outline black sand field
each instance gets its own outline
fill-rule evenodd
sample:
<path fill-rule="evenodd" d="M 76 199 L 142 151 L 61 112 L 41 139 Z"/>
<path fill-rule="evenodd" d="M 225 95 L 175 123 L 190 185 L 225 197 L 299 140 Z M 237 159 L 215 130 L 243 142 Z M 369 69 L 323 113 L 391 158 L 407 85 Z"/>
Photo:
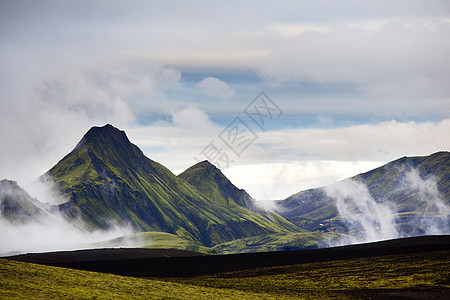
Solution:
<path fill-rule="evenodd" d="M 12 260 L 84 270 L 136 277 L 185 277 L 266 267 L 291 265 L 315 262 L 323 262 L 359 258 L 400 254 L 421 253 L 425 254 L 430 252 L 450 250 L 450 236 L 425 236 L 400 239 L 371 243 L 313 250 L 290 251 L 227 255 L 206 255 L 193 252 L 176 250 L 142 249 L 121 248 L 117 249 L 101 249 L 40 253 L 11 256 L 6 258 Z"/>

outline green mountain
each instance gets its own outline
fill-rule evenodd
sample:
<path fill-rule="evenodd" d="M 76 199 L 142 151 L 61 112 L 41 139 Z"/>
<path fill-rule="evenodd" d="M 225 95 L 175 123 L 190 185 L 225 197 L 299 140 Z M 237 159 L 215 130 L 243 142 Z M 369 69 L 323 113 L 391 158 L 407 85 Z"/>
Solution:
<path fill-rule="evenodd" d="M 450 205 L 450 152 L 438 152 L 431 155 L 422 157 L 404 157 L 368 172 L 357 175 L 329 187 L 317 188 L 299 192 L 278 203 L 278 210 L 281 215 L 293 223 L 307 230 L 327 232 L 344 232 L 348 230 L 342 216 L 340 216 L 334 199 L 327 189 L 334 186 L 351 181 L 361 183 L 366 187 L 370 195 L 376 203 L 384 203 L 393 207 L 398 228 L 404 235 L 416 235 L 423 234 L 416 223 L 436 221 L 441 226 L 450 230 L 448 212 Z"/>
<path fill-rule="evenodd" d="M 197 189 L 197 190 L 208 198 L 215 202 L 228 205 L 232 204 L 236 204 L 253 210 L 256 206 L 253 199 L 242 189 L 240 189 L 233 185 L 229 179 L 216 167 L 207 161 L 203 161 L 189 168 L 178 176 L 193 186 Z"/>
<path fill-rule="evenodd" d="M 156 248 L 186 249 L 208 253 L 235 253 L 316 248 L 325 244 L 326 240 L 340 241 L 358 236 L 358 231 L 370 226 L 383 229 L 382 219 L 388 214 L 396 215 L 388 219 L 387 226 L 392 221 L 399 236 L 431 234 L 423 227 L 428 224 L 431 229 L 443 228 L 445 232 L 450 232 L 450 152 L 440 152 L 424 157 L 404 157 L 373 170 L 339 182 L 331 186 L 303 191 L 279 202 L 277 213 L 259 208 L 256 201 L 243 190 L 238 188 L 217 168 L 207 161 L 197 163 L 177 176 L 160 164 L 146 157 L 138 147 L 131 143 L 124 132 L 110 125 L 91 128 L 71 152 L 46 173 L 41 179 L 53 181 L 57 190 L 66 202 L 57 206 L 46 205 L 31 197 L 14 182 L 6 180 L 0 181 L 0 212 L 2 219 L 10 223 L 25 223 L 41 217 L 50 218 L 55 207 L 76 227 L 91 231 L 119 226 L 131 226 L 136 233 L 93 245 L 99 247 L 122 246 L 138 246 Z M 354 215 L 360 214 L 365 208 L 369 220 L 367 224 L 355 220 Z M 337 206 L 336 193 L 341 196 L 348 209 L 344 214 Z M 377 205 L 388 209 L 379 214 Z"/>
<path fill-rule="evenodd" d="M 248 209 L 232 201 L 227 203 L 203 193 L 181 178 L 176 176 L 162 165 L 146 157 L 139 148 L 130 142 L 124 132 L 110 125 L 94 127 L 89 130 L 75 148 L 44 175 L 54 180 L 60 194 L 70 200 L 60 206 L 60 210 L 73 222 L 81 224 L 88 229 L 106 229 L 114 225 L 130 225 L 138 231 L 155 231 L 175 234 L 188 239 L 201 242 L 204 246 L 210 246 L 239 238 L 272 233 L 289 232 L 298 228 L 287 221 L 275 222 Z M 221 190 L 216 192 L 222 194 Z"/>
<path fill-rule="evenodd" d="M 338 238 L 339 235 L 331 233 L 315 232 L 303 231 L 305 232 L 293 233 L 281 233 L 262 235 L 238 239 L 225 243 L 217 245 L 212 248 L 215 253 L 226 254 L 251 253 L 258 252 L 284 251 L 316 249 L 324 245 L 324 241 Z"/>
<path fill-rule="evenodd" d="M 33 198 L 14 181 L 6 180 L 0 180 L 0 213 L 1 219 L 14 224 L 26 223 L 37 218 L 48 216 L 47 210 L 51 207 L 40 203 L 37 199 Z"/>
<path fill-rule="evenodd" d="M 141 232 L 119 237 L 114 239 L 96 243 L 90 246 L 97 248 L 108 248 L 131 247 L 154 249 L 173 249 L 189 251 L 208 254 L 212 253 L 212 249 L 205 246 L 199 242 L 184 238 L 178 235 L 162 232 Z"/>
<path fill-rule="evenodd" d="M 207 161 L 203 161 L 189 168 L 178 176 L 194 187 L 209 200 L 224 205 L 233 206 L 238 205 L 244 207 L 253 211 L 272 222 L 290 230 L 296 232 L 302 230 L 289 222 L 275 212 L 266 210 L 258 205 L 257 203 L 245 190 L 237 188 L 219 169 Z"/>

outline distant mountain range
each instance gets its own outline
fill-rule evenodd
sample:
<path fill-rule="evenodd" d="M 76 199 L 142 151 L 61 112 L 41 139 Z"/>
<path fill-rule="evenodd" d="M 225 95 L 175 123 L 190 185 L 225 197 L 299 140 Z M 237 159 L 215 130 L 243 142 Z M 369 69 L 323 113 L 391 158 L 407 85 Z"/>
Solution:
<path fill-rule="evenodd" d="M 326 241 L 354 234 L 367 224 L 359 224 L 348 214 L 356 216 L 366 212 L 363 206 L 374 212 L 383 205 L 389 208 L 393 215 L 395 232 L 400 236 L 429 234 L 424 224 L 428 222 L 448 230 L 450 198 L 449 186 L 450 168 L 450 156 L 448 152 L 441 152 L 425 157 L 402 158 L 384 166 L 328 187 L 303 191 L 279 202 L 275 211 L 266 211 L 247 193 L 233 185 L 220 170 L 207 161 L 200 162 L 177 176 L 162 165 L 146 157 L 138 147 L 131 143 L 124 132 L 110 125 L 91 128 L 72 151 L 40 178 L 44 181 L 49 180 L 53 182 L 61 198 L 66 199 L 65 203 L 55 206 L 45 205 L 30 196 L 14 182 L 6 180 L 0 181 L 0 212 L 3 219 L 10 223 L 26 222 L 36 216 L 46 217 L 57 211 L 78 228 L 90 231 L 118 226 L 131 226 L 137 234 L 122 237 L 96 246 L 120 246 L 124 243 L 135 242 L 137 246 L 164 247 L 223 253 L 249 252 L 314 248 L 324 245 Z M 338 189 L 343 183 L 345 187 L 355 187 L 360 190 L 356 195 Z M 375 220 L 371 224 L 375 231 L 383 227 L 383 222 Z M 364 196 L 364 202 L 355 198 Z"/>
<path fill-rule="evenodd" d="M 360 230 L 353 216 L 345 216 L 342 211 L 347 208 L 354 214 L 366 215 L 370 218 L 378 213 L 377 209 L 385 209 L 384 214 L 392 214 L 390 219 L 398 236 L 400 237 L 429 234 L 450 233 L 450 152 L 438 152 L 429 156 L 421 157 L 404 157 L 368 172 L 344 180 L 333 185 L 299 192 L 278 203 L 277 211 L 289 221 L 305 229 L 312 231 L 348 233 L 349 229 Z M 340 197 L 341 206 L 337 205 L 336 196 Z M 379 219 L 389 217 L 380 214 Z M 364 212 L 365 207 L 369 210 Z"/>

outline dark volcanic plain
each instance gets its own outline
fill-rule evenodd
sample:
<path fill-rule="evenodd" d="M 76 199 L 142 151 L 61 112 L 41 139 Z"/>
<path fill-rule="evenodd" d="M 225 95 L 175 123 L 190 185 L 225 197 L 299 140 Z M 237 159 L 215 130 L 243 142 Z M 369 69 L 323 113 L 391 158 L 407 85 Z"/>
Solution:
<path fill-rule="evenodd" d="M 137 248 L 99 249 L 41 253 L 28 254 L 6 257 L 7 259 L 68 268 L 136 277 L 186 277 L 267 267 L 292 265 L 316 262 L 324 262 L 369 257 L 375 257 L 402 254 L 424 253 L 450 250 L 450 235 L 441 236 L 427 236 L 406 238 L 379 242 L 309 250 L 255 253 L 247 254 L 219 255 L 208 255 L 185 251 L 166 249 L 145 249 Z"/>
<path fill-rule="evenodd" d="M 133 249 L 128 248 L 116 249 L 100 249 L 28 254 L 6 257 L 6 259 L 31 263 L 127 276 L 139 280 L 145 295 L 137 298 L 161 297 L 160 290 L 154 286 L 166 286 L 166 296 L 171 297 L 177 295 L 185 299 L 202 296 L 221 298 L 216 293 L 228 298 L 235 292 L 246 297 L 260 297 L 275 299 L 450 299 L 450 235 L 414 237 L 364 244 L 309 250 L 255 253 L 249 254 L 208 255 L 179 250 Z M 62 280 L 49 278 L 49 290 L 44 289 L 45 295 L 55 295 L 52 289 L 56 289 L 62 295 L 68 295 L 67 289 L 72 292 L 73 276 L 81 276 L 70 274 Z M 107 298 L 112 297 L 114 292 L 108 286 L 110 281 L 117 282 L 118 278 L 110 278 L 99 286 L 90 287 L 85 285 L 89 280 L 80 285 L 77 296 L 89 294 L 95 288 L 96 293 Z M 31 266 L 19 269 L 17 277 L 23 276 L 32 282 L 25 287 L 34 289 L 33 281 L 41 289 L 39 273 Z M 9 281 L 9 289 L 5 292 L 21 296 L 26 295 L 26 291 L 14 293 L 16 287 Z M 192 292 L 189 297 L 176 294 L 182 292 L 185 287 Z M 9 269 L 8 278 L 14 277 Z M 170 290 L 176 286 L 177 291 Z M 43 270 L 43 276 L 48 273 Z M 141 280 L 148 281 L 148 285 Z"/>

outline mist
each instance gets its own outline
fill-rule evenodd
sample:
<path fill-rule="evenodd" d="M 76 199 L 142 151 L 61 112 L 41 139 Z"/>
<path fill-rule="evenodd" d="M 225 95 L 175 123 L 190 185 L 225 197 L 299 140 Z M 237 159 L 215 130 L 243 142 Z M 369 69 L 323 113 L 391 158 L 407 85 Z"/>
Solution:
<path fill-rule="evenodd" d="M 47 180 L 30 182 L 26 186 L 33 192 L 31 195 L 24 191 L 16 191 L 0 186 L 0 225 L 0 256 L 5 256 L 25 253 L 55 251 L 72 250 L 96 248 L 95 243 L 109 240 L 134 233 L 133 227 L 126 225 L 120 226 L 116 224 L 111 224 L 108 230 L 102 230 L 90 231 L 83 228 L 80 223 L 70 221 L 62 215 L 55 204 L 67 203 L 67 199 L 61 198 L 55 191 L 50 181 Z M 15 197 L 19 197 L 19 193 L 29 197 L 33 206 L 37 207 L 36 213 L 27 215 L 28 216 L 12 219 L 8 219 L 3 213 L 3 201 L 9 197 L 15 201 L 20 201 Z M 126 244 L 127 247 L 137 246 Z M 39 194 L 39 198 L 35 198 L 36 194 Z"/>
<path fill-rule="evenodd" d="M 402 212 L 400 208 L 387 197 L 383 199 L 374 199 L 365 184 L 360 181 L 349 179 L 334 184 L 325 188 L 326 195 L 333 199 L 342 221 L 349 229 L 348 233 L 336 240 L 327 241 L 327 246 L 334 246 L 367 242 L 423 235 L 445 235 L 450 233 L 449 221 L 450 217 L 450 206 L 444 200 L 437 187 L 437 178 L 431 177 L 425 179 L 420 176 L 417 169 L 410 167 L 402 167 L 399 173 L 401 177 L 398 186 L 389 194 L 402 193 L 415 202 L 415 210 L 408 212 Z"/>
<path fill-rule="evenodd" d="M 109 240 L 132 233 L 131 228 L 121 227 L 115 227 L 107 231 L 99 231 L 89 232 L 78 229 L 67 222 L 60 218 L 55 218 L 47 220 L 40 218 L 24 224 L 12 224 L 0 219 L 0 256 L 4 256 L 25 253 L 55 251 L 72 250 L 96 248 L 93 244 L 97 242 Z"/>
<path fill-rule="evenodd" d="M 433 176 L 423 180 L 416 169 L 410 168 L 402 179 L 400 187 L 402 189 L 409 188 L 410 191 L 418 195 L 418 213 L 412 217 L 410 223 L 415 225 L 416 229 L 413 233 L 413 235 L 421 234 L 430 235 L 450 234 L 450 206 L 444 202 L 444 198 L 440 193 L 437 187 L 437 178 Z"/>
<path fill-rule="evenodd" d="M 343 237 L 337 244 L 350 244 L 397 238 L 399 235 L 395 225 L 396 224 L 395 215 L 396 211 L 392 204 L 385 202 L 378 202 L 373 199 L 365 184 L 355 180 L 345 180 L 325 188 L 326 195 L 335 199 L 335 204 L 343 222 L 347 225 L 350 231 L 348 236 Z"/>

